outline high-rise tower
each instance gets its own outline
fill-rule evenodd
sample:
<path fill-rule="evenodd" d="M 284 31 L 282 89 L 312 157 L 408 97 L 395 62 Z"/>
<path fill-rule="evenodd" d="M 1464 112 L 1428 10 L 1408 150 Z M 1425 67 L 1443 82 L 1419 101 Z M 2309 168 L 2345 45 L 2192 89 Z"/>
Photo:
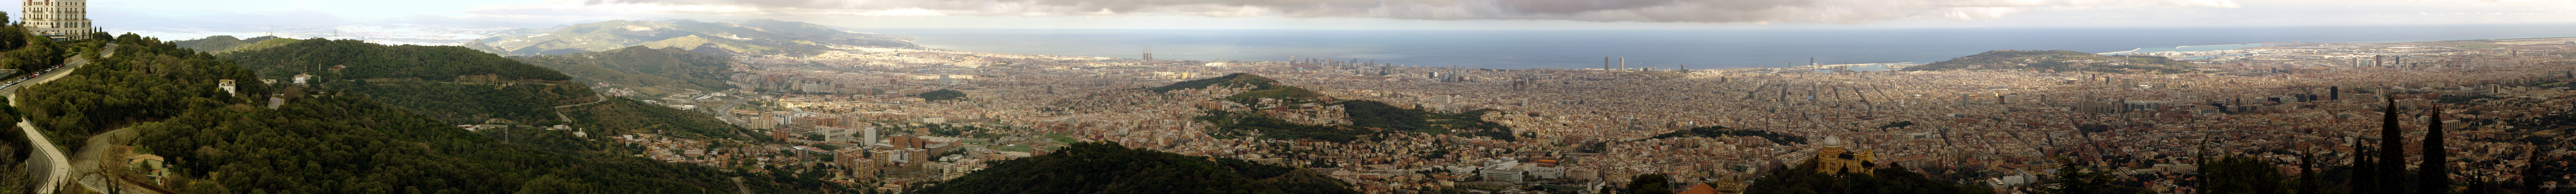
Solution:
<path fill-rule="evenodd" d="M 1143 51 L 1142 59 L 1145 61 L 1141 65 L 1150 65 L 1154 60 L 1153 55 L 1150 50 L 1150 46 L 1144 46 Z"/>
<path fill-rule="evenodd" d="M 80 39 L 95 31 L 91 25 L 92 21 L 86 17 L 86 0 L 27 0 L 22 3 L 24 9 L 20 12 L 23 24 L 30 33 L 57 39 Z"/>

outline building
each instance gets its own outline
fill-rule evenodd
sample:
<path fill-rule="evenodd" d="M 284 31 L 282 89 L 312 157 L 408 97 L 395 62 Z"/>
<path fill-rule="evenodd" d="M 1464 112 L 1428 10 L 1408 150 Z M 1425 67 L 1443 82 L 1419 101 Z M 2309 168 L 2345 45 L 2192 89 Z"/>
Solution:
<path fill-rule="evenodd" d="M 92 21 L 86 17 L 86 0 L 27 0 L 22 3 L 23 9 L 20 16 L 24 26 L 30 33 L 55 39 L 86 39 L 90 33 L 98 32 L 92 25 Z"/>
<path fill-rule="evenodd" d="M 875 127 L 871 126 L 860 129 L 858 134 L 860 135 L 861 142 L 857 142 L 855 143 L 865 144 L 878 143 L 879 131 Z"/>
<path fill-rule="evenodd" d="M 920 167 L 927 164 L 928 159 L 930 157 L 927 149 L 917 148 L 904 148 L 902 152 L 906 157 L 903 158 L 906 163 L 905 167 L 909 168 L 908 170 L 918 171 Z"/>
<path fill-rule="evenodd" d="M 825 141 L 846 142 L 854 142 L 859 139 L 855 137 L 857 130 L 839 127 L 819 126 L 815 128 L 815 132 L 823 136 Z"/>
<path fill-rule="evenodd" d="M 236 83 L 236 80 L 228 79 L 220 79 L 218 88 L 226 92 L 230 95 L 238 95 Z"/>
<path fill-rule="evenodd" d="M 1838 136 L 1827 136 L 1822 143 L 1823 148 L 1819 149 L 1816 155 L 1817 170 L 1821 173 L 1833 174 L 1854 173 L 1872 174 L 1870 168 L 1874 167 L 1874 154 L 1866 150 L 1854 152 L 1847 152 L 1842 139 Z"/>
<path fill-rule="evenodd" d="M 1479 174 L 1490 181 L 1508 182 L 1515 184 L 1520 184 L 1525 183 L 1524 176 L 1524 166 L 1516 164 L 1508 165 L 1494 165 L 1483 169 Z"/>

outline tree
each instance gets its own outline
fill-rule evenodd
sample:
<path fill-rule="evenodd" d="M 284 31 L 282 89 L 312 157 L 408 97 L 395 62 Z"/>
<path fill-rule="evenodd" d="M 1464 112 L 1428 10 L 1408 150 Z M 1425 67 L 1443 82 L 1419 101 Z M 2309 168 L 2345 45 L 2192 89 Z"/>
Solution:
<path fill-rule="evenodd" d="M 2279 194 L 2286 193 L 2280 184 L 2283 178 L 2279 171 L 2274 169 L 2270 163 L 2253 158 L 2239 155 L 2227 157 L 2208 163 L 2201 168 L 2204 180 L 2199 188 L 2203 193 L 2222 194 Z"/>
<path fill-rule="evenodd" d="M 2298 194 L 2321 194 L 2320 185 L 2322 180 L 2317 178 L 2314 163 L 2314 153 L 2301 153 L 2300 162 L 2300 178 L 2298 179 L 2299 187 L 2297 190 Z"/>
<path fill-rule="evenodd" d="M 2380 132 L 2380 138 L 2381 143 L 2378 147 L 2379 157 L 2375 158 L 2379 163 L 2373 170 L 2379 173 L 2373 177 L 2379 182 L 2376 186 L 2386 186 L 2392 188 L 2379 188 L 2373 191 L 2386 191 L 2390 193 L 2404 193 L 2403 178 L 2402 174 L 2404 170 L 2402 163 L 2404 163 L 2402 130 L 2399 126 L 2400 116 L 2397 112 L 2397 105 L 2393 103 L 2396 97 L 2392 95 L 2386 98 L 2388 103 L 2383 112 L 2383 126 Z"/>
<path fill-rule="evenodd" d="M 2105 194 L 2138 193 L 2145 190 L 2139 188 L 2122 186 L 2115 183 L 2116 179 L 2107 172 L 2092 170 L 2082 167 L 2059 168 L 2055 179 L 2050 182 L 2056 183 L 2058 187 L 2042 190 L 2043 193 L 2054 194 Z"/>
<path fill-rule="evenodd" d="M 1630 182 L 1626 184 L 1626 188 L 1633 194 L 1672 194 L 1676 192 L 1671 190 L 1670 181 L 1666 174 L 1641 174 L 1633 177 Z"/>
<path fill-rule="evenodd" d="M 2428 110 L 2427 114 L 2429 118 L 2427 131 L 2422 144 L 2423 160 L 2420 164 L 2418 187 L 2420 193 L 2433 194 L 2447 193 L 2450 189 L 2450 180 L 2447 169 L 2448 159 L 2444 146 L 2443 133 L 2444 129 L 2441 109 L 2437 107 L 2432 110 Z"/>
<path fill-rule="evenodd" d="M 945 89 L 934 91 L 926 92 L 916 95 L 927 101 L 948 100 L 958 99 L 966 97 L 964 93 L 957 91 Z"/>

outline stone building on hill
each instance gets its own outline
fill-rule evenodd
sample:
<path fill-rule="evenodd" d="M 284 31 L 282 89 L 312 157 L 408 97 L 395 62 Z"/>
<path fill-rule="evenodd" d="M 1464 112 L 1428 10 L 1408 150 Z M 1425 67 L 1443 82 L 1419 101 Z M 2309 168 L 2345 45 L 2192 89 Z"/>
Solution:
<path fill-rule="evenodd" d="M 1871 174 L 1871 168 L 1875 166 L 1874 154 L 1867 150 L 1852 152 L 1845 151 L 1843 139 L 1838 136 L 1827 136 L 1820 145 L 1825 146 L 1817 151 L 1817 161 L 1819 173 L 1835 174 L 1854 173 Z"/>

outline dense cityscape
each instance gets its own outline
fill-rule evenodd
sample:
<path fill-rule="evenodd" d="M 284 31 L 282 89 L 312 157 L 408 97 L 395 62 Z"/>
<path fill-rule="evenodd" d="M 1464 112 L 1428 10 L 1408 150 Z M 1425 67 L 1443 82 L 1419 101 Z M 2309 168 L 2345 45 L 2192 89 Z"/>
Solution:
<path fill-rule="evenodd" d="M 1836 138 L 1858 151 L 1876 153 L 1876 163 L 1902 165 L 1936 177 L 2011 192 L 2041 185 L 2054 170 L 2077 166 L 2112 172 L 2128 184 L 2159 193 L 2191 193 L 2197 165 L 2213 156 L 2244 156 L 2268 161 L 2294 177 L 2302 154 L 2328 165 L 2349 164 L 2376 140 L 2383 108 L 2397 104 L 2407 139 L 2421 139 L 2428 109 L 2442 113 L 2453 179 L 2495 181 L 2533 179 L 2520 171 L 2534 165 L 2561 166 L 2570 153 L 2554 118 L 2572 105 L 2561 83 L 2569 79 L 2568 45 L 2545 43 L 2462 50 L 2443 42 L 2372 44 L 2284 43 L 2227 51 L 2230 55 L 2191 61 L 2201 67 L 2190 73 L 1975 71 L 1840 71 L 1806 68 L 1682 69 L 1633 68 L 1583 69 L 1476 69 L 1379 64 L 1350 59 L 1292 59 L 1284 61 L 1199 61 L 1085 58 L 900 49 L 847 50 L 804 59 L 775 56 L 737 57 L 736 90 L 674 93 L 656 101 L 673 107 L 718 107 L 730 121 L 795 143 L 701 153 L 705 144 L 688 140 L 626 139 L 656 145 L 649 158 L 723 166 L 728 158 L 751 158 L 776 163 L 832 163 L 841 181 L 882 184 L 885 191 L 901 191 L 906 182 L 943 180 L 982 168 L 983 162 L 1039 155 L 1072 142 L 1101 141 L 1187 155 L 1242 159 L 1311 169 L 1351 183 L 1360 191 L 1382 193 L 1460 189 L 1507 193 L 1552 191 L 1519 189 L 1536 185 L 1584 194 L 1618 189 L 1635 174 L 1666 174 L 1680 183 L 1709 183 L 1722 192 L 1738 192 L 1751 179 L 1816 157 L 1819 139 Z M 1235 138 L 1212 134 L 1216 124 L 1191 119 L 1207 111 L 1252 112 L 1302 124 L 1349 123 L 1345 109 L 1328 101 L 1382 101 L 1400 108 L 1452 113 L 1491 109 L 1477 117 L 1509 127 L 1511 138 L 1448 133 L 1380 133 L 1358 140 Z M 1291 104 L 1280 98 L 1244 104 L 1224 99 L 1246 90 L 1218 87 L 1157 92 L 1139 89 L 1198 79 L 1227 79 L 1239 72 L 1322 93 L 1326 102 Z M 1758 130 L 1799 141 L 1777 141 L 1750 135 L 1661 137 L 1656 135 L 1715 125 L 1723 129 Z M 965 97 L 937 100 L 919 97 L 933 91 L 961 91 Z M 837 155 L 833 160 L 773 154 L 781 151 Z M 2141 53 L 2114 57 L 2143 58 L 2195 54 Z M 2420 153 L 2419 141 L 2408 141 L 2407 154 Z"/>
<path fill-rule="evenodd" d="M 2475 35 L 2513 38 L 2403 42 L 2268 40 L 2276 42 L 2143 48 L 2101 54 L 2021 42 L 2025 50 L 1995 50 L 1933 62 L 1829 63 L 1812 56 L 1784 65 L 1684 65 L 1691 54 L 1649 53 L 1539 68 L 1381 62 L 1404 54 L 1371 53 L 1216 60 L 1202 52 L 1157 58 L 1150 45 L 1137 45 L 1134 58 L 957 50 L 932 46 L 926 38 L 870 32 L 955 15 L 1087 20 L 1045 25 L 1114 25 L 1129 13 L 1195 13 L 1220 20 L 1292 18 L 1282 23 L 1500 25 L 1662 28 L 1672 23 L 1721 27 L 1866 24 L 1936 17 L 1973 22 L 2036 8 L 2086 10 L 2129 5 L 2086 2 L 1805 2 L 1817 5 L 1737 5 L 1744 2 L 1377 2 L 1412 9 L 1516 10 L 1384 15 L 1385 6 L 1357 15 L 1337 8 L 1154 2 L 931 2 L 933 9 L 833 8 L 827 3 L 731 2 L 549 2 L 604 13 L 657 10 L 719 15 L 729 19 L 596 20 L 601 14 L 550 27 L 445 29 L 397 37 L 342 36 L 340 27 L 389 29 L 375 24 L 331 26 L 331 35 L 279 34 L 274 24 L 259 36 L 170 37 L 93 25 L 87 0 L 28 0 L 0 39 L 0 120 L 22 129 L 0 138 L 1 194 L 396 193 L 944 193 L 1791 194 L 1840 193 L 2013 194 L 2244 193 L 2251 194 L 2576 193 L 2576 63 L 2576 37 Z M 1227 57 L 1294 49 L 1291 42 L 1333 42 L 1359 36 L 1338 31 L 1291 31 L 1327 40 L 1230 40 Z M 468 17 L 543 20 L 553 16 L 498 14 L 546 7 L 506 4 L 475 5 Z M 868 17 L 860 28 L 737 16 Z M 2161 2 L 2162 7 L 2240 9 L 2235 1 Z M 1874 29 L 1794 26 L 1762 33 L 1836 33 Z M 2101 35 L 2119 41 L 2209 43 L 2185 38 Z M 1490 29 L 1424 32 L 1485 44 L 1526 44 L 1455 35 Z M 1860 49 L 1816 49 L 1831 57 L 1889 55 Z M 1880 33 L 1953 32 L 1907 24 Z M 1717 33 L 1692 39 L 1767 39 L 1756 35 Z M 1563 58 L 1532 55 L 1503 57 L 1522 64 Z M 1683 53 L 1747 52 L 1726 44 Z M 1050 35 L 1070 39 L 1118 39 L 1117 35 Z M 1878 4 L 1940 4 L 1934 8 L 1884 8 Z M 422 14 L 413 20 L 445 22 L 445 15 Z M 1585 36 L 1609 31 L 1537 31 Z M 223 27 L 155 26 L 213 32 Z M 1397 41 L 1327 47 L 1384 47 Z M 448 28 L 398 23 L 393 29 Z M 1246 32 L 1149 29 L 1217 34 Z M 1091 50 L 1129 45 L 1079 45 Z M 1398 34 L 1422 31 L 1353 31 Z"/>

